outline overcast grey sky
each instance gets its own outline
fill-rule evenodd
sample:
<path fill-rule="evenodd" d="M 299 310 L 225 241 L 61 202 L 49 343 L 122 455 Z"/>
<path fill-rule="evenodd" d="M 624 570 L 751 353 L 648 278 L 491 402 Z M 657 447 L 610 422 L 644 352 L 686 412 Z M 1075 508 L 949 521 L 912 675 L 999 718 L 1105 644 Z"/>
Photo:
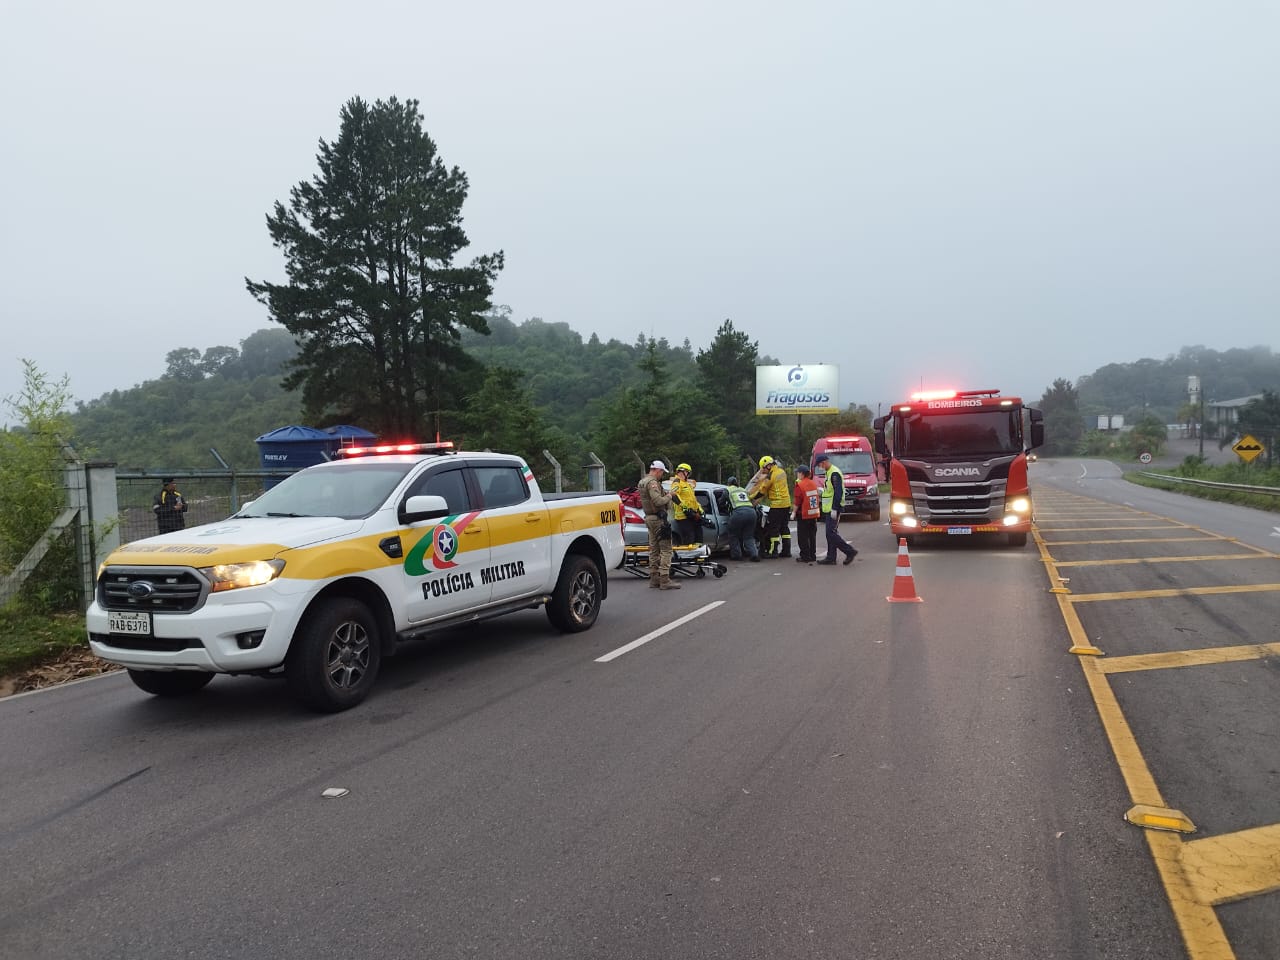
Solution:
<path fill-rule="evenodd" d="M 448 2 L 170 3 L 9 0 L 0 45 L 3 314 L 7 357 L 0 358 L 0 398 L 18 391 L 25 356 L 83 400 L 161 376 L 170 349 L 230 345 L 271 324 L 242 279 L 281 279 L 284 263 L 267 236 L 264 214 L 316 168 L 317 140 L 337 136 L 339 108 L 349 97 L 417 99 L 444 161 L 467 172 L 472 189 L 463 213 L 473 252 L 506 251 L 495 297 L 520 322 L 533 316 L 631 343 L 639 331 L 704 348 L 726 317 L 782 363 L 838 363 L 842 403 L 890 404 L 919 386 L 996 387 L 1036 399 L 1057 376 L 1074 380 L 1107 363 L 1166 356 L 1191 343 L 1217 349 L 1276 344 L 1280 303 L 1280 5 L 1260 0 L 758 3 Z"/>

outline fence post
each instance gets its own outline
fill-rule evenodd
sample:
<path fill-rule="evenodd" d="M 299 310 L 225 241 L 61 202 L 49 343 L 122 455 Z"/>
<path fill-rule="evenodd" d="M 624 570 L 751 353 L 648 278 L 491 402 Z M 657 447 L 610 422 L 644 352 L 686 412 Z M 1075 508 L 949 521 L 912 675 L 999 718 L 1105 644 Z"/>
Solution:
<path fill-rule="evenodd" d="M 602 492 L 606 489 L 605 484 L 605 464 L 592 452 L 588 452 L 591 462 L 586 467 L 588 474 L 588 490 L 594 492 Z"/>
<path fill-rule="evenodd" d="M 85 464 L 87 480 L 87 501 L 88 511 L 84 524 L 90 528 L 93 541 L 93 568 L 95 572 L 100 564 L 110 552 L 120 545 L 120 514 L 117 485 L 116 463 L 108 461 L 91 461 Z"/>
<path fill-rule="evenodd" d="M 544 457 L 554 466 L 555 482 L 555 489 L 557 493 L 562 492 L 562 469 L 559 463 L 549 450 L 543 449 Z"/>

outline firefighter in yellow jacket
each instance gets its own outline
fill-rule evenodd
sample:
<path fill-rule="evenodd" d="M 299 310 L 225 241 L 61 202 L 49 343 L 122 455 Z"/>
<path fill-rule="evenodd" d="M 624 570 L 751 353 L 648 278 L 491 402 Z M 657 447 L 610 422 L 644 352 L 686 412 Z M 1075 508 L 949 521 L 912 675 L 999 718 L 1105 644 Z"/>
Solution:
<path fill-rule="evenodd" d="M 694 492 L 695 483 L 691 478 L 691 469 L 688 463 L 679 463 L 676 468 L 670 487 L 675 543 L 681 545 L 702 543 L 702 511 Z"/>
<path fill-rule="evenodd" d="M 760 469 L 749 490 L 753 499 L 762 499 L 769 509 L 764 531 L 764 547 L 763 554 L 765 558 L 792 557 L 791 536 L 789 523 L 792 506 L 792 500 L 786 473 L 771 457 L 766 455 L 759 460 Z"/>

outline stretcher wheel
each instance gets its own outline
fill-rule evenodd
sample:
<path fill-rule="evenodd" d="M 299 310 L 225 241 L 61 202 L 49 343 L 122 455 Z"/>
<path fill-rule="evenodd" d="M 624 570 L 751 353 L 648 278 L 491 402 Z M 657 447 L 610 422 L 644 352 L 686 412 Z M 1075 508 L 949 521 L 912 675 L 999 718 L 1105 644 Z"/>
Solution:
<path fill-rule="evenodd" d="M 696 572 L 696 576 L 699 578 L 705 577 L 705 571 L 703 568 L 699 567 Z"/>
<path fill-rule="evenodd" d="M 722 565 L 718 565 L 714 570 L 714 576 L 718 579 L 723 577 L 725 573 L 725 569 Z"/>

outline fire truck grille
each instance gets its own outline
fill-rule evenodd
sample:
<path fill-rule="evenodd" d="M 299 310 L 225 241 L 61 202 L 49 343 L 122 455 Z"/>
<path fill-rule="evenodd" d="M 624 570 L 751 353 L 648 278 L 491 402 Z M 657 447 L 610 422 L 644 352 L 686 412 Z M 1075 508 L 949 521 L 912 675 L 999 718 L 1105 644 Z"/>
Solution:
<path fill-rule="evenodd" d="M 980 523 L 998 520 L 1003 507 L 1005 482 L 996 482 L 946 484 L 938 483 L 914 485 L 913 495 L 920 518 L 933 523 Z"/>

